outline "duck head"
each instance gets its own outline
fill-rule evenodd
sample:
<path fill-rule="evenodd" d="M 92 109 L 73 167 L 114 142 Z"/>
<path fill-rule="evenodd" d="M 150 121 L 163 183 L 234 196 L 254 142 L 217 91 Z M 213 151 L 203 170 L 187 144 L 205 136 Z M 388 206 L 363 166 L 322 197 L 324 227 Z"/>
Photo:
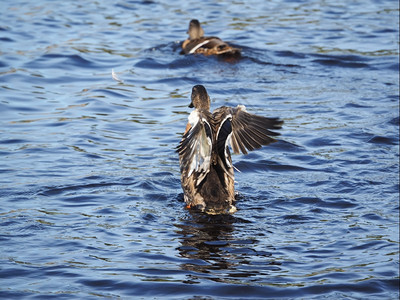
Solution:
<path fill-rule="evenodd" d="M 192 19 L 189 24 L 189 28 L 187 32 L 189 35 L 189 39 L 192 40 L 198 39 L 204 36 L 204 31 L 201 26 L 199 21 L 196 19 Z"/>
<path fill-rule="evenodd" d="M 199 110 L 207 110 L 207 112 L 210 108 L 210 99 L 206 90 L 204 86 L 202 85 L 196 85 L 192 87 L 191 102 L 189 105 L 190 108 L 195 108 Z"/>

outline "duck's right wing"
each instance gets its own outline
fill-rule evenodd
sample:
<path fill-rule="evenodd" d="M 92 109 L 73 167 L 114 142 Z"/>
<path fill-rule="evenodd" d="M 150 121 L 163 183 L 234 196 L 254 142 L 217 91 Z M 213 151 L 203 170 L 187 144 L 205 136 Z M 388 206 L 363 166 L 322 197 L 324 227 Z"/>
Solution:
<path fill-rule="evenodd" d="M 186 133 L 184 134 L 180 143 L 177 148 L 180 158 L 180 168 L 183 176 L 188 177 L 195 173 L 197 174 L 196 186 L 198 186 L 209 172 L 212 150 L 212 129 L 208 120 L 208 116 L 206 112 L 199 112 L 198 110 L 194 110 L 189 117 L 190 126 Z"/>
<path fill-rule="evenodd" d="M 247 154 L 247 150 L 251 151 L 255 149 L 259 148 L 263 145 L 267 145 L 276 141 L 276 140 L 270 136 L 277 136 L 280 134 L 271 130 L 280 129 L 283 122 L 277 118 L 268 118 L 248 113 L 244 105 L 239 105 L 236 107 L 221 107 L 213 112 L 217 119 L 221 120 L 221 124 L 217 133 L 217 150 L 221 158 L 223 157 L 227 158 L 226 149 L 227 145 L 229 142 L 235 155 L 239 153 Z"/>
<path fill-rule="evenodd" d="M 246 149 L 250 151 L 259 148 L 263 145 L 267 145 L 277 141 L 270 136 L 277 136 L 281 134 L 270 130 L 282 129 L 281 128 L 283 121 L 277 118 L 268 118 L 248 113 L 244 105 L 239 105 L 235 108 L 231 108 L 232 120 L 231 119 L 232 133 L 230 141 L 233 151 L 236 154 L 240 153 L 247 154 Z"/>

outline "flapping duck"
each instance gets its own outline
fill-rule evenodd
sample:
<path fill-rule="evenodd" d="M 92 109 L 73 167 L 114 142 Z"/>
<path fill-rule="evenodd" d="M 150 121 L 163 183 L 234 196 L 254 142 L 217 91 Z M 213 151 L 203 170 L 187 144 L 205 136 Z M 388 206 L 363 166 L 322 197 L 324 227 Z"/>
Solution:
<path fill-rule="evenodd" d="M 189 38 L 182 43 L 182 52 L 185 54 L 193 54 L 216 55 L 229 56 L 240 57 L 240 49 L 231 46 L 217 37 L 204 37 L 204 31 L 201 26 L 198 20 L 194 19 L 190 21 L 188 30 Z"/>
<path fill-rule="evenodd" d="M 211 214 L 235 213 L 234 171 L 229 147 L 229 143 L 235 154 L 242 153 L 247 155 L 247 150 L 251 151 L 276 141 L 272 136 L 276 136 L 280 134 L 270 130 L 280 129 L 283 122 L 277 118 L 268 118 L 248 113 L 244 105 L 239 105 L 235 108 L 223 106 L 210 113 L 210 99 L 204 86 L 197 85 L 192 88 L 190 108 L 195 107 L 189 116 L 185 132 L 177 148 L 179 155 L 181 178 L 181 183 L 184 193 L 184 200 L 188 209 L 194 209 Z"/>

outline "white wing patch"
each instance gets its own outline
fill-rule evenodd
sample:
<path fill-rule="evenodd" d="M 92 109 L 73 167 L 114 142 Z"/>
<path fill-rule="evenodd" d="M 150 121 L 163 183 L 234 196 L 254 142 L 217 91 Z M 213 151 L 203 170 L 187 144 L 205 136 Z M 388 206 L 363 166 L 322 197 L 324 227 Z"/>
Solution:
<path fill-rule="evenodd" d="M 208 171 L 211 155 L 211 150 L 212 144 L 210 138 L 206 136 L 205 132 L 202 130 L 198 138 L 191 146 L 192 154 L 193 154 L 191 159 L 190 168 L 188 176 L 190 176 L 193 171 L 199 172 L 203 172 Z"/>
<path fill-rule="evenodd" d="M 238 110 L 240 107 L 241 110 L 246 112 L 247 111 L 245 106 L 243 105 L 237 105 Z"/>
<path fill-rule="evenodd" d="M 193 110 L 190 114 L 188 118 L 188 120 L 192 128 L 194 128 L 196 124 L 197 124 L 200 119 L 199 112 L 197 110 Z"/>
<path fill-rule="evenodd" d="M 187 138 L 190 140 L 189 152 L 187 164 L 189 165 L 188 170 L 188 177 L 192 175 L 193 172 L 198 172 L 198 177 L 196 183 L 196 185 L 200 184 L 201 182 L 209 172 L 212 148 L 212 142 L 211 137 L 207 135 L 207 126 L 208 128 L 208 132 L 211 133 L 211 129 L 210 125 L 205 118 L 200 119 L 200 115 L 196 109 L 189 116 L 189 122 L 192 126 L 191 131 Z M 200 125 L 200 128 L 196 127 Z"/>
<path fill-rule="evenodd" d="M 204 41 L 201 43 L 200 43 L 194 47 L 189 51 L 189 54 L 191 54 L 195 53 L 196 50 L 200 48 L 204 45 L 210 42 L 210 40 L 206 40 Z"/>

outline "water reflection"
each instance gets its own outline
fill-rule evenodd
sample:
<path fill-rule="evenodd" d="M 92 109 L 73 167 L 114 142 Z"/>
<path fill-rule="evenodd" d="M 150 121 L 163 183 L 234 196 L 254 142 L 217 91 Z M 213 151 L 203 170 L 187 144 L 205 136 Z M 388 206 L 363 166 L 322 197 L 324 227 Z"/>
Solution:
<path fill-rule="evenodd" d="M 232 234 L 234 231 L 234 224 L 235 218 L 232 216 L 218 215 L 220 216 L 210 216 L 196 213 L 192 213 L 192 220 L 175 225 L 180 229 L 176 232 L 182 235 L 181 241 L 181 245 L 178 249 L 181 256 L 190 259 L 187 263 L 181 265 L 182 269 L 192 271 L 204 273 L 208 273 L 212 270 L 222 270 L 231 268 L 234 264 L 231 256 L 227 251 L 226 247 L 229 245 L 229 241 L 233 239 Z M 219 278 L 214 279 L 218 281 Z"/>
<path fill-rule="evenodd" d="M 260 281 L 265 280 L 265 276 L 271 271 L 278 271 L 282 270 L 278 267 L 281 263 L 276 261 L 271 252 L 257 249 L 259 241 L 253 238 L 239 238 L 243 232 L 242 223 L 247 223 L 249 222 L 230 215 L 209 216 L 197 213 L 191 213 L 191 219 L 182 221 L 182 223 L 174 225 L 180 229 L 176 232 L 182 236 L 180 240 L 181 245 L 178 249 L 180 256 L 189 259 L 181 265 L 182 269 L 190 272 L 188 283 L 195 283 L 202 278 L 206 278 L 216 282 L 221 282 L 230 283 L 235 282 L 239 283 L 245 278 L 252 277 L 252 281 Z M 251 263 L 252 260 L 257 260 L 256 264 Z"/>

